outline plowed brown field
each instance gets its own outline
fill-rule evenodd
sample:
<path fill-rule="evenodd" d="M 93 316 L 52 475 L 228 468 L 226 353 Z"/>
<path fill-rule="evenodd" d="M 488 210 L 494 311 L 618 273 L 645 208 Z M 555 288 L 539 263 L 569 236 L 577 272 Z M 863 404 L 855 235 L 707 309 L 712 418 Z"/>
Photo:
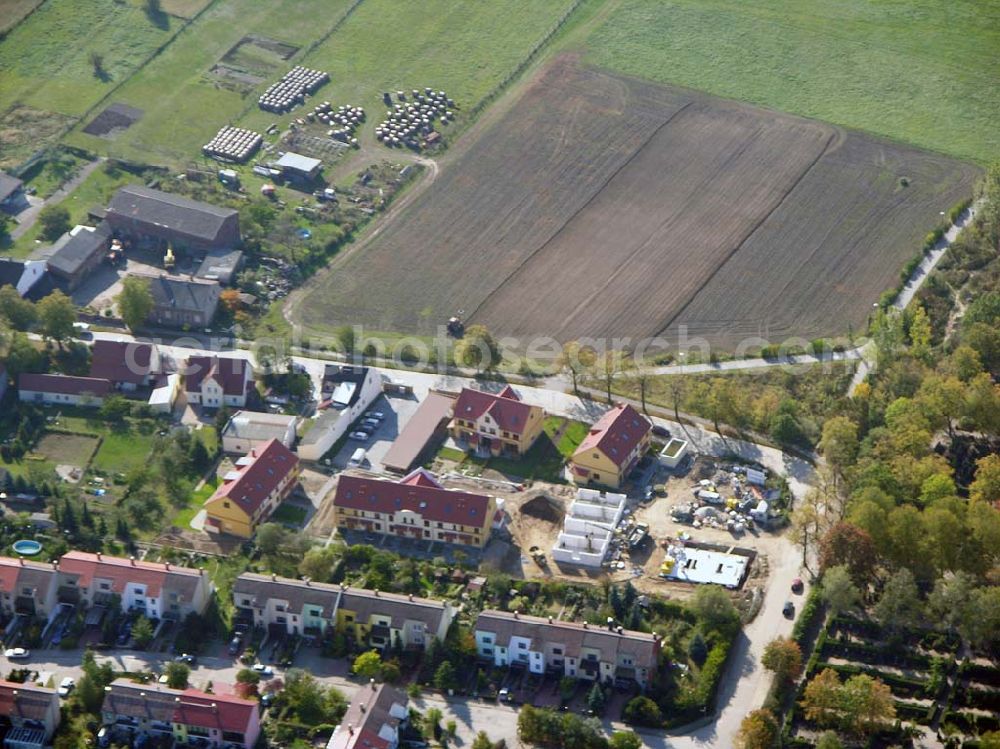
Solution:
<path fill-rule="evenodd" d="M 683 90 L 615 76 L 560 58 L 550 65 L 502 120 L 491 127 L 365 251 L 354 254 L 316 285 L 301 307 L 306 325 L 361 323 L 376 330 L 429 334 L 450 315 L 460 312 L 503 336 L 552 335 L 561 341 L 584 336 L 646 337 L 673 331 L 681 323 L 717 344 L 731 346 L 744 335 L 821 335 L 843 333 L 849 323 L 860 324 L 880 292 L 890 286 L 942 211 L 970 193 L 975 167 L 823 124 Z"/>

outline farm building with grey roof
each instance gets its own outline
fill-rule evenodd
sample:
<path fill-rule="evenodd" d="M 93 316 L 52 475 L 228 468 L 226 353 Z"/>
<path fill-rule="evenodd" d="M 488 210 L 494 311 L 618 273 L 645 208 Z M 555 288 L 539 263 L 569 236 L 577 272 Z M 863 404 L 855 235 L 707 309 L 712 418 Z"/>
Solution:
<path fill-rule="evenodd" d="M 106 220 L 114 230 L 139 242 L 156 245 L 170 243 L 179 249 L 211 250 L 233 248 L 240 243 L 238 213 L 234 210 L 213 205 L 138 185 L 127 185 L 119 190 L 112 199 L 107 211 Z"/>

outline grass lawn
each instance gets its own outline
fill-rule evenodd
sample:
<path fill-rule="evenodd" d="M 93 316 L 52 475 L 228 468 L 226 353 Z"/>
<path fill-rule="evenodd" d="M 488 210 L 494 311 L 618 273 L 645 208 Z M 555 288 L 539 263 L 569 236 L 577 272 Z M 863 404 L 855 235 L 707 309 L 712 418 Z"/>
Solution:
<path fill-rule="evenodd" d="M 92 463 L 93 468 L 109 474 L 121 472 L 126 474 L 131 470 L 147 463 L 156 434 L 156 424 L 149 422 L 134 422 L 126 429 L 111 430 L 102 424 L 104 436 L 103 442 Z"/>
<path fill-rule="evenodd" d="M 869 0 L 756 0 L 624 0 L 588 41 L 587 61 L 628 74 L 681 85 L 867 131 L 980 163 L 995 159 L 1000 151 L 1000 87 L 998 83 L 1000 39 L 1000 0 L 914 0 L 874 3 Z"/>
<path fill-rule="evenodd" d="M 300 528 L 305 521 L 308 512 L 302 507 L 285 502 L 278 506 L 271 516 L 270 521 Z"/>
<path fill-rule="evenodd" d="M 202 508 L 206 500 L 213 494 L 219 483 L 218 477 L 213 477 L 200 488 L 192 493 L 186 506 L 177 510 L 171 519 L 171 524 L 176 527 L 184 529 L 189 528 L 191 521 Z"/>
<path fill-rule="evenodd" d="M 509 477 L 545 481 L 553 483 L 565 483 L 562 471 L 564 459 L 548 434 L 543 432 L 529 451 L 520 458 L 493 457 L 488 459 L 481 459 L 469 454 L 466 459 L 470 463 L 499 472 Z"/>

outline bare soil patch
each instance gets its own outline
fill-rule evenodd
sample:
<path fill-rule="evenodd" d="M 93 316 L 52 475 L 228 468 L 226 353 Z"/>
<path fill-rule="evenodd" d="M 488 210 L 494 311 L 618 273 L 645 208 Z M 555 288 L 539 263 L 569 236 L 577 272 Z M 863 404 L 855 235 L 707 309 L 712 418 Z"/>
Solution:
<path fill-rule="evenodd" d="M 561 341 L 584 336 L 654 336 L 683 324 L 725 347 L 747 334 L 842 334 L 849 323 L 859 327 L 880 292 L 895 283 L 900 266 L 915 252 L 941 212 L 968 194 L 978 170 L 973 166 L 813 121 L 760 109 L 675 87 L 656 85 L 583 67 L 567 57 L 556 59 L 503 118 L 490 127 L 362 253 L 355 253 L 314 286 L 301 322 L 321 327 L 350 322 L 381 330 L 430 335 L 451 314 L 460 313 L 504 336 L 552 335 Z"/>
<path fill-rule="evenodd" d="M 95 437 L 55 433 L 47 433 L 38 443 L 33 452 L 40 455 L 53 462 L 85 468 L 89 465 L 91 459 L 99 444 L 99 440 Z"/>
<path fill-rule="evenodd" d="M 130 127 L 136 122 L 140 120 L 143 114 L 143 110 L 120 103 L 112 103 L 83 128 L 83 132 L 92 135 L 108 138 L 113 138 Z"/>
<path fill-rule="evenodd" d="M 0 32 L 5 32 L 10 30 L 40 5 L 42 0 L 0 0 Z"/>

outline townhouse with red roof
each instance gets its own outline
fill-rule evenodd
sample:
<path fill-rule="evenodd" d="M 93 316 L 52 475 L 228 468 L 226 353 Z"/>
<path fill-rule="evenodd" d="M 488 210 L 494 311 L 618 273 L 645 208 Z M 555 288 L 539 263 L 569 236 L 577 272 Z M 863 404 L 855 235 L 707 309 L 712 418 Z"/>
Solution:
<path fill-rule="evenodd" d="M 207 607 L 214 588 L 204 570 L 182 567 L 168 563 L 150 562 L 79 551 L 70 551 L 62 556 L 58 563 L 58 601 L 64 603 L 108 606 L 117 600 L 123 611 L 139 611 L 151 618 L 181 620 L 191 613 L 203 613 Z"/>
<path fill-rule="evenodd" d="M 398 481 L 341 474 L 333 500 L 337 527 L 346 529 L 449 544 L 458 544 L 480 548 L 486 545 L 497 513 L 496 499 L 486 495 L 447 489 L 431 474 L 423 469 L 417 469 Z"/>
<path fill-rule="evenodd" d="M 525 454 L 533 445 L 542 432 L 544 419 L 544 410 L 540 407 L 524 403 L 514 389 L 508 385 L 500 393 L 489 393 L 469 388 L 463 388 L 456 401 L 449 430 L 456 442 L 463 447 L 484 456 L 518 457 Z"/>
<path fill-rule="evenodd" d="M 253 749 L 260 735 L 260 711 L 258 702 L 240 698 L 228 691 L 225 685 L 215 684 L 213 694 L 190 688 L 184 690 L 174 689 L 158 683 L 142 684 L 119 677 L 107 687 L 102 707 L 102 721 L 119 733 L 152 737 L 173 737 L 177 742 L 217 747 L 229 746 Z"/>
<path fill-rule="evenodd" d="M 151 384 L 155 375 L 161 371 L 160 352 L 154 344 L 131 341 L 115 341 L 102 339 L 94 342 L 91 348 L 91 362 L 90 377 L 108 380 L 114 388 L 126 392 L 131 392 Z"/>
<path fill-rule="evenodd" d="M 192 356 L 187 359 L 184 372 L 184 387 L 188 402 L 208 408 L 235 407 L 241 408 L 246 405 L 247 397 L 253 382 L 253 368 L 246 359 L 236 357 Z"/>
<path fill-rule="evenodd" d="M 0 557 L 0 609 L 8 616 L 16 614 L 48 618 L 57 605 L 58 575 L 58 563 L 43 563 L 30 561 L 23 558 Z"/>
<path fill-rule="evenodd" d="M 101 407 L 105 399 L 112 391 L 111 383 L 106 379 L 53 374 L 21 373 L 18 378 L 19 399 L 23 402 L 41 404 L 72 405 L 86 407 Z"/>
<path fill-rule="evenodd" d="M 356 692 L 342 720 L 327 743 L 327 749 L 396 749 L 400 742 L 400 735 L 410 717 L 405 693 L 387 684 L 377 684 L 372 681 L 368 686 L 364 686 Z"/>
<path fill-rule="evenodd" d="M 250 538 L 260 523 L 264 522 L 297 486 L 299 474 L 299 459 L 279 440 L 271 439 L 264 446 L 251 449 L 249 453 L 236 461 L 235 469 L 224 476 L 222 482 L 204 505 L 206 514 L 204 526 L 206 531 L 229 534 L 244 538 Z"/>
<path fill-rule="evenodd" d="M 4 735 L 4 749 L 39 749 L 50 744 L 53 735 L 60 722 L 60 705 L 56 690 L 27 683 L 22 683 L 0 680 L 0 720 L 6 723 L 7 729 Z"/>
<path fill-rule="evenodd" d="M 577 483 L 594 483 L 618 489 L 625 483 L 626 478 L 649 448 L 652 427 L 651 422 L 629 404 L 621 404 L 609 410 L 594 424 L 569 461 L 572 478 Z"/>

